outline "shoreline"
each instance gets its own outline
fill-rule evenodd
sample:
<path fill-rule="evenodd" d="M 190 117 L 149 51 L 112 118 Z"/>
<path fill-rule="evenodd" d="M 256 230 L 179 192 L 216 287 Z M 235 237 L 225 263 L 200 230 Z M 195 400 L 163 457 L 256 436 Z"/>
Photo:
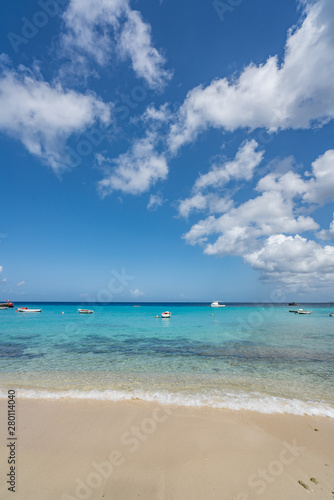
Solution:
<path fill-rule="evenodd" d="M 292 397 L 280 396 L 268 393 L 264 394 L 257 391 L 247 392 L 243 390 L 237 391 L 225 388 L 220 391 L 210 390 L 184 393 L 165 389 L 148 390 L 136 387 L 125 389 L 106 389 L 102 388 L 78 389 L 61 389 L 42 387 L 25 387 L 17 388 L 14 384 L 10 384 L 11 388 L 15 390 L 17 396 L 20 400 L 35 401 L 89 401 L 117 403 L 139 401 L 143 403 L 165 406 L 173 405 L 181 408 L 206 409 L 213 409 L 225 411 L 247 411 L 265 415 L 284 415 L 318 417 L 334 419 L 334 407 L 324 400 L 299 399 Z M 7 399 L 7 390 L 3 384 L 0 388 L 0 401 Z"/>
<path fill-rule="evenodd" d="M 55 400 L 25 399 L 17 397 L 17 481 L 16 500 L 44 500 L 115 499 L 128 500 L 139 497 L 146 500 L 167 499 L 221 499 L 250 500 L 257 498 L 276 500 L 309 498 L 332 499 L 334 487 L 334 422 L 332 418 L 256 413 L 242 410 L 234 411 L 204 407 L 195 408 L 165 405 L 137 400 L 113 402 L 107 401 L 64 399 Z M 0 437 L 1 461 L 7 471 L 6 428 L 2 424 Z M 0 400 L 1 421 L 6 422 L 7 400 Z M 5 499 L 13 497 L 1 482 L 0 496 Z"/>

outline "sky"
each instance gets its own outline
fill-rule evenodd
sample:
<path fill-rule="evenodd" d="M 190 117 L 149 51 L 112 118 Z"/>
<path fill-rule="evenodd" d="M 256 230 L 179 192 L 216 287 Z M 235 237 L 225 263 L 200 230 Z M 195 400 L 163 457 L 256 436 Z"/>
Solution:
<path fill-rule="evenodd" d="M 16 0 L 1 3 L 0 30 L 0 143 L 1 161 L 0 194 L 2 216 L 0 224 L 0 300 L 29 301 L 275 301 L 333 301 L 334 269 L 334 84 L 334 4 L 332 0 L 226 0 L 222 1 L 186 0 Z"/>

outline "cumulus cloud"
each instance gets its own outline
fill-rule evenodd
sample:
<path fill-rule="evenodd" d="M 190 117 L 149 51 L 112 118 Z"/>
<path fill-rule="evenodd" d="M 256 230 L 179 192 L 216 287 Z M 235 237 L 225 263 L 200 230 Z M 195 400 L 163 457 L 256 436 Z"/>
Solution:
<path fill-rule="evenodd" d="M 291 198 L 299 196 L 304 203 L 322 205 L 328 202 L 334 202 L 334 150 L 329 150 L 317 158 L 312 164 L 312 169 L 308 179 L 303 179 L 300 174 L 295 173 L 294 171 L 290 170 L 283 174 L 273 172 L 262 178 L 259 182 L 256 188 L 259 191 L 281 192 L 287 197 Z"/>
<path fill-rule="evenodd" d="M 172 151 L 176 152 L 182 145 L 195 139 L 200 132 L 210 127 L 222 128 L 228 131 L 233 131 L 239 128 L 255 129 L 262 126 L 270 131 L 290 128 L 295 129 L 308 128 L 315 125 L 320 126 L 334 117 L 334 43 L 334 4 L 332 0 L 319 0 L 315 2 L 304 1 L 304 14 L 299 25 L 289 31 L 285 49 L 284 61 L 280 64 L 278 56 L 269 57 L 265 63 L 259 65 L 249 64 L 236 79 L 223 78 L 214 80 L 206 88 L 202 85 L 191 90 L 180 109 L 177 119 L 170 129 L 169 144 Z"/>
<path fill-rule="evenodd" d="M 151 194 L 149 200 L 147 207 L 148 210 L 155 210 L 159 207 L 163 205 L 164 201 L 164 200 L 161 194 L 157 193 L 159 194 Z"/>
<path fill-rule="evenodd" d="M 66 30 L 62 37 L 62 47 L 65 54 L 84 68 L 91 59 L 100 66 L 104 66 L 108 64 L 114 54 L 121 59 L 130 60 L 134 71 L 137 76 L 144 79 L 151 88 L 161 89 L 171 77 L 171 73 L 164 68 L 166 62 L 164 56 L 152 45 L 151 29 L 150 25 L 145 23 L 140 12 L 130 8 L 129 0 L 71 0 L 63 16 L 66 26 Z"/>
<path fill-rule="evenodd" d="M 103 197 L 111 193 L 116 190 L 119 190 L 129 194 L 139 194 L 146 191 L 159 180 L 163 180 L 167 177 L 168 171 L 168 166 L 164 154 L 157 153 L 155 149 L 157 140 L 156 134 L 148 134 L 145 138 L 139 139 L 134 142 L 130 150 L 114 159 L 104 158 L 100 157 L 100 164 L 107 172 L 104 178 L 98 184 L 98 190 Z"/>
<path fill-rule="evenodd" d="M 319 230 L 319 225 L 310 215 L 300 215 L 304 211 L 313 211 L 322 204 L 334 201 L 334 185 L 333 150 L 328 150 L 313 162 L 311 172 L 302 175 L 293 171 L 293 160 L 285 161 L 275 162 L 276 171 L 263 176 L 254 187 L 259 195 L 238 204 L 235 199 L 221 216 L 218 211 L 210 210 L 215 215 L 210 215 L 195 223 L 183 237 L 188 244 L 202 246 L 205 254 L 218 256 L 233 255 L 240 256 L 255 269 L 261 271 L 262 278 L 271 281 L 279 281 L 288 285 L 317 284 L 324 286 L 333 280 L 334 247 L 321 245 L 312 239 L 300 236 L 301 233 L 313 231 L 316 237 L 326 240 L 334 237 L 334 219 L 328 229 Z M 219 195 L 210 191 L 194 193 L 193 197 L 182 201 L 179 207 L 179 214 L 188 215 L 194 209 L 204 211 L 210 209 L 209 203 L 210 197 Z M 200 178 L 206 182 L 196 182 L 195 186 L 215 187 L 214 177 L 204 173 Z M 230 182 L 234 178 L 223 175 L 224 182 Z M 225 197 L 221 202 L 226 203 Z"/>
<path fill-rule="evenodd" d="M 145 122 L 155 123 L 158 124 L 166 123 L 172 120 L 173 114 L 169 107 L 168 103 L 166 103 L 157 108 L 153 105 L 148 106 L 141 118 Z"/>
<path fill-rule="evenodd" d="M 221 165 L 214 165 L 208 173 L 200 176 L 195 183 L 195 190 L 199 190 L 211 187 L 219 187 L 227 183 L 232 179 L 249 181 L 253 176 L 254 170 L 261 162 L 263 158 L 263 152 L 256 151 L 258 144 L 255 140 L 246 141 L 239 149 L 234 160 L 225 162 Z"/>
<path fill-rule="evenodd" d="M 195 183 L 192 196 L 181 201 L 178 208 L 179 215 L 187 218 L 192 211 L 199 211 L 208 209 L 212 213 L 221 213 L 227 211 L 232 207 L 233 203 L 230 199 L 221 197 L 217 194 L 205 192 L 210 188 L 217 190 L 233 180 L 245 180 L 249 181 L 253 176 L 255 168 L 262 162 L 264 152 L 257 152 L 258 144 L 254 139 L 243 143 L 238 150 L 234 159 L 230 161 L 226 161 L 220 164 L 213 165 L 209 172 L 199 176 Z"/>
<path fill-rule="evenodd" d="M 294 213 L 294 206 L 291 200 L 284 199 L 281 193 L 266 192 L 231 209 L 220 217 L 210 216 L 194 225 L 184 237 L 188 243 L 193 245 L 199 243 L 205 246 L 204 253 L 211 255 L 242 255 L 257 247 L 259 238 L 278 233 L 285 232 L 289 234 L 318 229 L 318 224 L 310 217 L 301 216 L 296 217 Z M 208 236 L 216 234 L 220 235 L 214 243 L 208 242 Z"/>
<path fill-rule="evenodd" d="M 331 223 L 330 224 L 328 229 L 324 229 L 320 231 L 319 232 L 317 235 L 319 238 L 323 240 L 334 239 L 334 212 L 333 215 L 333 219 Z"/>
<path fill-rule="evenodd" d="M 110 120 L 110 105 L 105 103 L 92 93 L 83 94 L 70 90 L 66 90 L 60 85 L 53 85 L 47 82 L 38 74 L 32 73 L 22 67 L 17 71 L 7 67 L 2 67 L 0 77 L 0 130 L 14 138 L 20 140 L 29 152 L 37 157 L 58 172 L 67 167 L 69 160 L 66 154 L 65 147 L 66 141 L 72 134 L 81 132 L 98 121 L 104 124 L 108 124 Z"/>
<path fill-rule="evenodd" d="M 313 283 L 318 280 L 334 282 L 334 246 L 322 246 L 312 240 L 308 240 L 299 235 L 291 236 L 287 236 L 283 234 L 278 234 L 269 237 L 265 242 L 262 248 L 245 256 L 245 260 L 255 269 L 262 271 L 263 277 L 269 281 L 280 281 L 290 285 L 310 282 L 310 277 Z"/>

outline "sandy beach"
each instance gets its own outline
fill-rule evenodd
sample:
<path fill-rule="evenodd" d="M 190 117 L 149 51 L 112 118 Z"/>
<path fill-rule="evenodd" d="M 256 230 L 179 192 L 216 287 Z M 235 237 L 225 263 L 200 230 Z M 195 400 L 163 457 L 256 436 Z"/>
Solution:
<path fill-rule="evenodd" d="M 17 440 L 15 444 L 15 494 L 9 490 L 5 478 L 9 470 L 8 459 L 9 451 L 6 425 L 7 401 L 1 400 L 1 473 L 0 498 L 22 500 L 116 499 L 125 500 L 140 498 L 147 500 L 168 499 L 218 499 L 245 500 L 261 498 L 270 500 L 333 499 L 334 483 L 334 420 L 329 418 L 285 415 L 269 415 L 240 411 L 236 412 L 206 408 L 192 408 L 157 405 L 140 401 L 118 402 L 83 400 L 33 400 L 17 399 Z"/>

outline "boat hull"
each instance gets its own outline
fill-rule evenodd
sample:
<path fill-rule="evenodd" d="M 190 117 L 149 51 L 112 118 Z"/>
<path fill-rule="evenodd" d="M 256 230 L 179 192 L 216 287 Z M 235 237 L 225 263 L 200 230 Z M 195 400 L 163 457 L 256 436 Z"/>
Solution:
<path fill-rule="evenodd" d="M 41 309 L 34 309 L 22 308 L 18 308 L 17 311 L 23 313 L 39 313 L 43 310 Z"/>

